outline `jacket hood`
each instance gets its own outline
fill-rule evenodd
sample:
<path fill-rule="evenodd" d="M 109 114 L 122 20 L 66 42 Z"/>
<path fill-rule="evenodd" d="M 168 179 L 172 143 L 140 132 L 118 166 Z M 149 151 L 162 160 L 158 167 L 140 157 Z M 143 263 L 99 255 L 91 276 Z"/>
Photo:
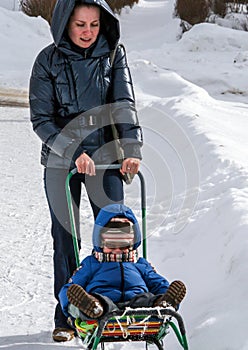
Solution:
<path fill-rule="evenodd" d="M 100 248 L 101 243 L 100 236 L 101 230 L 112 218 L 117 217 L 123 217 L 128 219 L 133 223 L 134 235 L 134 245 L 133 249 L 137 249 L 139 245 L 140 247 L 141 241 L 141 234 L 138 222 L 134 214 L 131 209 L 126 206 L 122 204 L 110 204 L 112 205 L 108 205 L 101 209 L 95 221 L 93 232 L 93 242 L 94 250 L 100 252 L 102 252 L 102 248 Z"/>
<path fill-rule="evenodd" d="M 90 4 L 99 6 L 101 10 L 101 15 L 100 19 L 101 27 L 100 31 L 103 33 L 107 40 L 110 48 L 112 51 L 116 46 L 120 37 L 120 33 L 119 22 L 105 0 L 84 0 L 84 4 Z M 63 38 L 66 26 L 76 4 L 76 0 L 57 0 L 53 13 L 52 21 L 51 26 L 51 31 L 54 41 L 55 45 L 58 46 Z"/>

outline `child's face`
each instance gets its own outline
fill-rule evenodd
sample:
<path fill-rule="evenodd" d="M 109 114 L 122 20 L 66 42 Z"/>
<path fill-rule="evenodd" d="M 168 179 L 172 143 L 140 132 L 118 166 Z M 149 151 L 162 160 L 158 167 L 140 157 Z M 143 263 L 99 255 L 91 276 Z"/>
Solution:
<path fill-rule="evenodd" d="M 110 223 L 104 227 L 104 231 L 102 233 L 101 240 L 102 248 L 104 253 L 121 254 L 128 254 L 130 249 L 132 249 L 133 246 L 134 234 L 132 230 L 132 223 L 126 218 L 120 218 L 116 217 L 111 219 Z"/>
<path fill-rule="evenodd" d="M 120 247 L 111 248 L 104 246 L 103 248 L 103 252 L 105 253 L 120 254 L 125 254 L 129 252 L 129 248 L 127 247 L 120 248 Z"/>

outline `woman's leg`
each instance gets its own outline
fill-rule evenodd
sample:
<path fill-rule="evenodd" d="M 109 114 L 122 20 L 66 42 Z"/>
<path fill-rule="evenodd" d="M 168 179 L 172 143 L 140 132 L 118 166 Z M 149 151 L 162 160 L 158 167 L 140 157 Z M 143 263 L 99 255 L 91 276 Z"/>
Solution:
<path fill-rule="evenodd" d="M 123 203 L 124 198 L 123 187 L 123 183 L 121 175 L 119 170 L 105 170 L 107 171 L 100 170 L 96 170 L 96 176 L 86 176 L 85 180 L 85 184 L 87 192 L 94 215 L 95 219 L 101 208 L 109 204 L 118 203 Z"/>
<path fill-rule="evenodd" d="M 54 294 L 56 299 L 58 300 L 58 294 L 62 286 L 67 283 L 76 268 L 76 263 L 71 232 L 69 216 L 65 188 L 65 183 L 68 171 L 62 169 L 46 168 L 44 177 L 45 191 L 49 206 L 52 223 L 52 229 L 51 231 L 53 239 L 54 257 Z M 81 191 L 81 181 L 85 179 L 76 175 L 71 180 L 70 185 L 72 197 L 74 201 L 74 211 L 77 228 L 77 232 L 79 232 L 78 213 L 78 209 L 80 201 Z M 63 314 L 59 303 L 58 302 L 55 312 L 55 327 L 66 327 L 66 318 Z"/>

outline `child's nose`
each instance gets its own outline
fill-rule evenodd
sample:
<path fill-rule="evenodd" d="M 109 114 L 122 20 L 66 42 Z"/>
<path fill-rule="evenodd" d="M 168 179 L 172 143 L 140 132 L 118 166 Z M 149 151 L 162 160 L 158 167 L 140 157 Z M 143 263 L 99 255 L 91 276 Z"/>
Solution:
<path fill-rule="evenodd" d="M 114 250 L 113 248 L 113 253 L 121 253 L 123 251 L 119 248 L 115 248 Z"/>

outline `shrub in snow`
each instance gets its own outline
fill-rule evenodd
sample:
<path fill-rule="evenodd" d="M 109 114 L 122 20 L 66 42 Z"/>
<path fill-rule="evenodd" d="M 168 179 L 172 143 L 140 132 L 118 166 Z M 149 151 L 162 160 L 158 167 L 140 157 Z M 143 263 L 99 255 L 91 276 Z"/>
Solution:
<path fill-rule="evenodd" d="M 210 4 L 209 0 L 177 0 L 175 6 L 175 16 L 179 17 L 182 21 L 185 21 L 191 25 L 193 25 L 204 22 L 209 14 Z"/>
<path fill-rule="evenodd" d="M 127 6 L 131 8 L 133 7 L 136 2 L 137 4 L 139 0 L 106 0 L 106 1 L 112 10 L 113 11 L 116 13 L 120 14 L 122 9 Z"/>
<path fill-rule="evenodd" d="M 33 17 L 37 17 L 40 16 L 46 20 L 47 20 L 50 25 L 51 23 L 52 15 L 56 0 L 20 0 L 20 6 L 22 11 L 29 16 Z"/>
<path fill-rule="evenodd" d="M 219 15 L 220 17 L 224 17 L 226 14 L 227 9 L 226 0 L 212 0 L 212 7 L 213 13 Z"/>

